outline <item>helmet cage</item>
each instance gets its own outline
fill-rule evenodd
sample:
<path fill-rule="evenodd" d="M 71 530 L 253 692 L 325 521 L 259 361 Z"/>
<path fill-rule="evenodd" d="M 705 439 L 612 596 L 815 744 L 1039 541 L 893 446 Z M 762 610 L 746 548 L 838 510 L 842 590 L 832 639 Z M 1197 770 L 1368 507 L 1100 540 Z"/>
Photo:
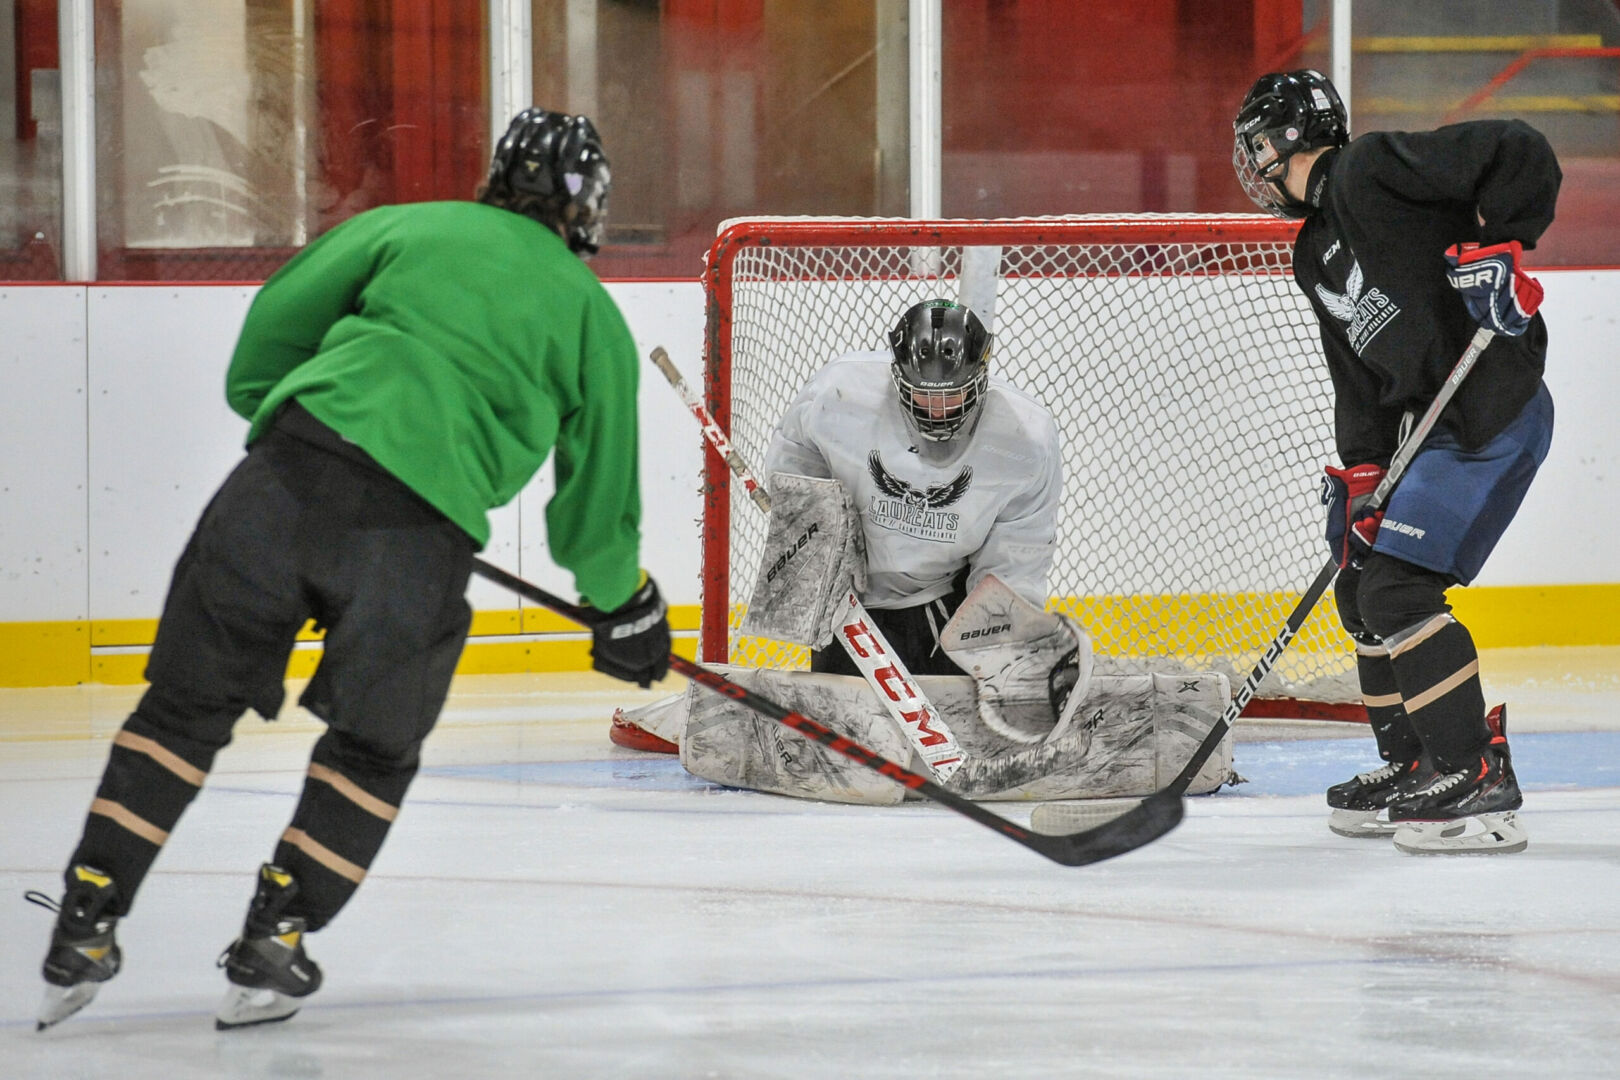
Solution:
<path fill-rule="evenodd" d="M 933 300 L 915 306 L 907 311 L 889 337 L 894 359 L 890 372 L 907 422 L 923 440 L 947 442 L 976 421 L 988 389 L 988 356 L 992 337 L 971 310 L 945 300 Z"/>

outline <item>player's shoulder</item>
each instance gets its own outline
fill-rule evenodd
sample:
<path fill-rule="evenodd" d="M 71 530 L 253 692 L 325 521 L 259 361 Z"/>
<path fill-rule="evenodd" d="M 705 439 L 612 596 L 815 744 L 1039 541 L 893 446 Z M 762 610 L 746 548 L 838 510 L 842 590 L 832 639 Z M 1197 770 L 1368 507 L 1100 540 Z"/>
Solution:
<path fill-rule="evenodd" d="M 1035 428 L 1050 426 L 1055 428 L 1055 419 L 1051 410 L 1035 395 L 1003 378 L 992 375 L 989 384 L 990 401 L 999 403 L 1000 407 L 1009 411 L 1023 423 Z"/>
<path fill-rule="evenodd" d="M 886 393 L 892 384 L 889 370 L 893 358 L 886 352 L 873 350 L 848 352 L 835 357 L 815 372 L 807 382 L 805 390 L 819 394 L 835 392 L 860 394 Z"/>

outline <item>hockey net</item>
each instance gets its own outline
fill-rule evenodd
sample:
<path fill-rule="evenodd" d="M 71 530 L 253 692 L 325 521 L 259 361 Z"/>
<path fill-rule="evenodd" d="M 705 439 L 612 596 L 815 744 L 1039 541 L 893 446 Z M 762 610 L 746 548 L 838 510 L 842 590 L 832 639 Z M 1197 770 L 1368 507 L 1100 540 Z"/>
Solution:
<path fill-rule="evenodd" d="M 1099 672 L 1219 670 L 1239 685 L 1280 628 L 1324 559 L 1317 477 L 1333 456 L 1331 393 L 1312 314 L 1288 272 L 1295 225 L 1261 217 L 1132 215 L 974 221 L 788 218 L 724 222 L 707 259 L 706 395 L 708 406 L 743 457 L 759 469 L 775 423 L 814 370 L 845 351 L 884 348 L 887 333 L 909 305 L 937 296 L 964 301 L 993 329 L 992 371 L 1031 393 L 1053 410 L 1065 443 L 1065 495 L 1048 606 L 1078 619 L 1093 636 Z M 747 666 L 806 667 L 807 650 L 738 633 L 765 537 L 765 520 L 709 450 L 704 497 L 702 656 Z M 1359 714 L 1351 645 L 1339 626 L 1330 593 L 1277 664 L 1248 714 L 1354 718 Z"/>

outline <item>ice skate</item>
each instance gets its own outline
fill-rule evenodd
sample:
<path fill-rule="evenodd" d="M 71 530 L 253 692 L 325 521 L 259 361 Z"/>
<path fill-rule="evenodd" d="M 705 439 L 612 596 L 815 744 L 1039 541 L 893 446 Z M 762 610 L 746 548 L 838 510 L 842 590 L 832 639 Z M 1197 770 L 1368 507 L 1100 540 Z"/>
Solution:
<path fill-rule="evenodd" d="M 222 955 L 219 961 L 232 985 L 217 1013 L 215 1029 L 224 1030 L 288 1019 L 298 1011 L 304 1000 L 321 986 L 322 976 L 319 967 L 307 957 L 302 942 L 307 922 L 302 918 L 285 916 L 283 912 L 298 890 L 295 878 L 280 868 L 267 864 L 261 867 L 258 890 L 253 898 L 242 934 Z"/>
<path fill-rule="evenodd" d="M 1392 836 L 1397 827 L 1389 818 L 1389 807 L 1392 802 L 1417 790 L 1435 777 L 1434 769 L 1424 760 L 1405 762 L 1393 762 L 1329 788 L 1326 797 L 1331 810 L 1328 828 L 1337 835 L 1354 838 Z"/>
<path fill-rule="evenodd" d="M 1390 804 L 1390 820 L 1396 824 L 1393 841 L 1398 850 L 1412 854 L 1504 854 L 1525 851 L 1529 837 L 1514 813 L 1524 802 L 1513 771 L 1505 733 L 1505 706 L 1496 706 L 1486 718 L 1492 737 L 1477 759 L 1465 769 L 1440 775 L 1422 788 Z"/>
<path fill-rule="evenodd" d="M 56 912 L 58 916 L 42 971 L 48 985 L 39 1011 L 36 1030 L 44 1030 L 80 1011 L 94 998 L 101 984 L 117 974 L 121 965 L 121 951 L 115 940 L 116 917 L 106 913 L 117 897 L 117 889 L 110 876 L 85 865 L 74 865 L 68 872 L 69 884 L 60 905 L 39 892 L 26 892 L 25 899 Z"/>

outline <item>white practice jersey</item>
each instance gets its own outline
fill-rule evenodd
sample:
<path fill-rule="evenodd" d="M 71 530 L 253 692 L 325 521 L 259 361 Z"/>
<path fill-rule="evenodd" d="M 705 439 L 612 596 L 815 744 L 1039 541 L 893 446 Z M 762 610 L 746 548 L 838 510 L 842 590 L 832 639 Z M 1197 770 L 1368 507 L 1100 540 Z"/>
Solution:
<path fill-rule="evenodd" d="M 943 444 L 921 439 L 907 421 L 890 373 L 892 362 L 888 352 L 856 352 L 837 358 L 812 377 L 783 416 L 765 456 L 766 477 L 777 471 L 840 480 L 862 516 L 870 585 L 863 599 L 868 608 L 889 609 L 920 605 L 947 594 L 957 572 L 969 567 L 968 590 L 989 572 L 1042 609 L 1048 599 L 1048 577 L 1054 553 L 1062 484 L 1060 441 L 1055 421 L 1044 405 L 1002 379 L 992 378 L 974 431 Z"/>

